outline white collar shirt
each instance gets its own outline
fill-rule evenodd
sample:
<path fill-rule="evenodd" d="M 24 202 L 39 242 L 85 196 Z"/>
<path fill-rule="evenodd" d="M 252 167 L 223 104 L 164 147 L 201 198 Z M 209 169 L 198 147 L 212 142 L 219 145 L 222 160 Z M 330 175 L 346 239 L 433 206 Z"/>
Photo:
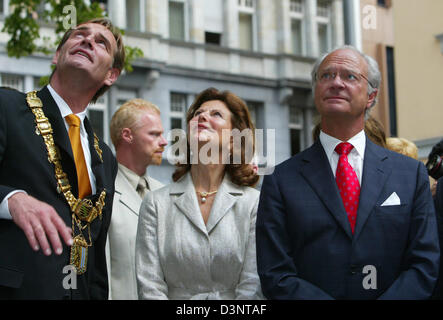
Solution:
<path fill-rule="evenodd" d="M 118 167 L 121 172 L 123 175 L 128 181 L 133 188 L 135 190 L 136 190 L 139 184 L 141 179 L 145 179 L 145 184 L 148 190 L 150 190 L 149 185 L 147 180 L 144 176 L 140 176 L 122 164 L 118 162 Z"/>
<path fill-rule="evenodd" d="M 366 136 L 363 130 L 345 142 L 347 142 L 353 145 L 354 147 L 348 155 L 348 161 L 354 170 L 361 186 L 361 184 L 363 169 L 364 154 L 366 143 Z M 335 178 L 339 156 L 335 149 L 338 144 L 342 142 L 338 139 L 331 136 L 321 131 L 319 138 L 331 167 L 334 176 Z"/>
<path fill-rule="evenodd" d="M 87 112 L 86 108 L 83 112 L 75 114 L 81 119 L 80 132 L 81 142 L 84 155 L 89 176 L 90 184 L 91 184 L 92 194 L 96 194 L 96 181 L 95 176 L 92 171 L 91 158 L 91 154 L 89 146 L 88 134 L 86 131 L 84 124 L 84 120 Z M 66 129 L 69 133 L 69 125 L 66 120 L 65 117 L 73 113 L 69 106 L 57 92 L 49 85 L 47 87 L 52 96 L 56 103 L 59 109 L 64 121 Z"/>

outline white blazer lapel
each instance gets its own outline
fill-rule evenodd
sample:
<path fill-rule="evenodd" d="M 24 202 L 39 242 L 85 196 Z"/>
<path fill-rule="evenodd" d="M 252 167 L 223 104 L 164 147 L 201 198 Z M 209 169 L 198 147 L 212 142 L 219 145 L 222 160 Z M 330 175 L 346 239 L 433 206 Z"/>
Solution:
<path fill-rule="evenodd" d="M 225 174 L 224 178 L 217 193 L 212 207 L 210 213 L 207 223 L 206 227 L 208 234 L 227 213 L 235 203 L 237 200 L 237 196 L 244 194 L 240 187 L 231 182 L 227 174 Z"/>
<path fill-rule="evenodd" d="M 172 197 L 177 196 L 174 202 L 175 204 L 186 217 L 201 231 L 207 235 L 207 230 L 203 220 L 197 200 L 197 198 L 195 190 L 190 173 L 188 173 L 177 182 L 171 185 L 170 192 L 171 199 Z"/>
<path fill-rule="evenodd" d="M 122 204 L 129 208 L 131 212 L 132 212 L 138 216 L 139 214 L 139 209 L 141 205 L 142 199 L 130 184 L 129 182 L 120 171 L 118 171 L 115 183 L 115 192 L 121 196 L 118 199 Z"/>

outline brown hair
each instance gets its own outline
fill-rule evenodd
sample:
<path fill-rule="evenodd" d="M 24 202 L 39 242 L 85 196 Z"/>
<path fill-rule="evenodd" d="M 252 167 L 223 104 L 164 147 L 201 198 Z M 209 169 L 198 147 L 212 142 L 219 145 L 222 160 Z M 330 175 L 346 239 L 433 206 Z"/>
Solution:
<path fill-rule="evenodd" d="M 254 125 L 252 122 L 249 111 L 245 102 L 235 94 L 229 91 L 225 91 L 221 92 L 216 89 L 211 87 L 199 93 L 190 107 L 187 112 L 186 121 L 188 127 L 190 121 L 194 116 L 195 112 L 199 109 L 202 104 L 208 101 L 217 100 L 224 102 L 231 113 L 231 121 L 232 129 L 237 129 L 241 132 L 245 129 L 251 129 L 254 137 Z M 226 164 L 225 170 L 230 176 L 232 182 L 240 186 L 253 186 L 258 182 L 259 177 L 254 171 L 251 164 L 252 159 L 246 159 L 245 150 L 246 140 L 239 150 L 232 150 L 229 164 Z M 177 163 L 177 168 L 172 177 L 174 182 L 178 180 L 191 169 L 191 163 L 183 164 Z M 241 164 L 233 164 L 234 153 L 241 152 Z M 189 163 L 190 155 L 189 140 L 187 143 L 187 158 Z M 253 151 L 255 151 L 255 139 L 253 138 L 251 142 L 253 145 Z"/>
<path fill-rule="evenodd" d="M 376 144 L 382 147 L 387 148 L 386 137 L 384 129 L 381 123 L 371 116 L 369 116 L 365 122 L 365 132 L 370 140 Z"/>
<path fill-rule="evenodd" d="M 418 160 L 418 149 L 416 145 L 411 141 L 404 138 L 394 137 L 389 137 L 391 138 L 387 138 L 387 145 L 388 149 L 396 152 L 410 157 L 414 159 Z"/>
<path fill-rule="evenodd" d="M 113 35 L 115 39 L 117 44 L 117 48 L 114 54 L 113 58 L 113 63 L 112 67 L 117 69 L 121 72 L 124 66 L 126 54 L 125 53 L 125 48 L 123 42 L 122 36 L 118 28 L 113 25 L 111 21 L 107 18 L 96 18 L 82 23 L 81 22 L 78 26 L 89 23 L 96 23 L 101 25 L 108 29 Z M 65 32 L 56 50 L 57 52 L 61 49 L 72 33 L 75 29 L 71 28 Z M 93 103 L 108 90 L 110 86 L 104 84 L 95 94 L 91 101 Z M 50 76 L 49 81 L 55 72 L 56 68 L 54 68 Z"/>

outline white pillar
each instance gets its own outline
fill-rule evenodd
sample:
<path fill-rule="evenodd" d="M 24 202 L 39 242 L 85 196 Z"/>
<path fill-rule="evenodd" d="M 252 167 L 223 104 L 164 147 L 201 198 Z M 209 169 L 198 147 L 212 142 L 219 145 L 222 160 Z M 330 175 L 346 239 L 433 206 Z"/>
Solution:
<path fill-rule="evenodd" d="M 109 12 L 109 16 L 114 25 L 122 29 L 126 29 L 127 24 L 126 19 L 126 1 L 118 0 L 109 0 L 108 3 Z"/>
<path fill-rule="evenodd" d="M 289 14 L 290 10 L 289 0 L 278 0 L 276 6 L 277 17 L 281 17 L 278 19 L 277 32 L 277 37 L 278 49 L 280 53 L 292 53 L 291 26 L 291 19 Z"/>
<path fill-rule="evenodd" d="M 306 17 L 305 21 L 306 25 L 306 52 L 308 56 L 315 57 L 319 56 L 319 46 L 318 31 L 316 19 L 316 12 L 317 0 L 306 0 L 306 13 L 305 17 Z"/>
<path fill-rule="evenodd" d="M 205 43 L 204 16 L 204 0 L 191 0 L 190 3 L 189 13 L 190 13 L 189 23 L 190 31 L 190 41 L 198 43 Z"/>
<path fill-rule="evenodd" d="M 238 0 L 226 0 L 224 4 L 225 4 L 224 10 L 225 32 L 225 38 L 224 45 L 230 48 L 239 48 L 239 34 L 238 4 L 237 6 Z"/>
<path fill-rule="evenodd" d="M 346 39 L 346 43 L 352 45 L 358 49 L 362 51 L 362 41 L 361 28 L 360 5 L 360 0 L 348 0 L 344 2 L 345 19 Z"/>
<path fill-rule="evenodd" d="M 343 45 L 344 45 L 345 41 L 344 32 L 344 28 L 343 5 L 343 1 L 341 0 L 333 0 L 332 5 L 332 15 L 331 19 L 332 33 L 332 48 L 339 47 Z"/>

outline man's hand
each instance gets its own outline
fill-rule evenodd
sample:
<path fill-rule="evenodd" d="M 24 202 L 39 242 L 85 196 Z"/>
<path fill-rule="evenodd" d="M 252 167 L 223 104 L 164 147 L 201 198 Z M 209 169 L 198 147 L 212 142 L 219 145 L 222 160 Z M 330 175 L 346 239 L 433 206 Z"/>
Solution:
<path fill-rule="evenodd" d="M 59 256 L 62 252 L 62 246 L 59 235 L 60 234 L 66 244 L 70 247 L 73 243 L 72 236 L 72 230 L 64 222 L 57 213 L 53 207 L 44 202 L 40 201 L 33 197 L 21 192 L 15 194 L 8 199 L 8 203 L 9 211 L 13 220 L 24 232 L 33 250 L 38 251 L 40 247 L 44 254 L 48 256 L 52 253 L 48 241 L 48 237 L 54 251 Z"/>

